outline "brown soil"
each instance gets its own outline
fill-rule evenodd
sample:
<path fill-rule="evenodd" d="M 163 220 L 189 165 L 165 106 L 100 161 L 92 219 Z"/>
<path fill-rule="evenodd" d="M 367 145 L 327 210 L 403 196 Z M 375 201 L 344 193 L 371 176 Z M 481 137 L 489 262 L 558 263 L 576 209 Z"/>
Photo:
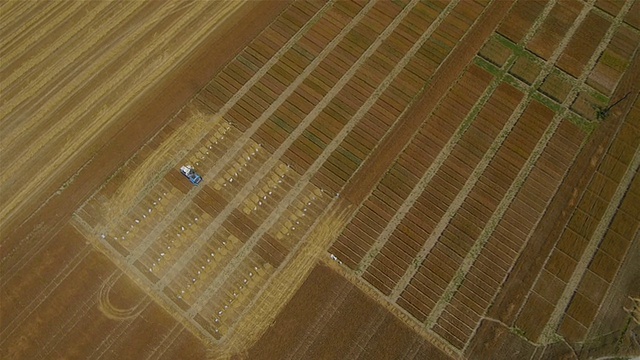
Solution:
<path fill-rule="evenodd" d="M 12 215 L 1 220 L 0 297 L 0 358 L 162 358 L 333 359 L 572 358 L 575 345 L 562 341 L 543 347 L 516 327 L 523 318 L 540 333 L 554 309 L 548 298 L 559 298 L 586 243 L 559 240 L 565 226 L 576 232 L 597 226 L 594 218 L 572 216 L 574 210 L 605 209 L 607 204 L 594 196 L 587 206 L 578 204 L 597 165 L 620 178 L 625 171 L 618 160 L 605 160 L 613 135 L 630 113 L 630 102 L 619 105 L 586 142 L 551 203 L 547 204 L 584 135 L 564 118 L 544 150 L 536 144 L 557 114 L 548 103 L 568 96 L 572 85 L 559 77 L 544 86 L 553 97 L 518 105 L 528 94 L 516 80 L 501 78 L 515 55 L 495 31 L 517 42 L 526 38 L 545 1 L 461 1 L 405 64 L 402 56 L 451 2 L 418 2 L 408 18 L 369 59 L 359 58 L 405 8 L 406 2 L 377 2 L 344 39 L 329 45 L 367 4 L 336 1 L 290 50 L 274 55 L 327 2 L 247 2 L 185 57 L 80 146 L 42 184 L 17 182 L 13 173 L 2 197 L 12 203 L 1 211 Z M 625 200 L 611 227 L 621 235 L 602 246 L 590 264 L 583 291 L 574 297 L 557 333 L 571 340 L 589 339 L 579 355 L 584 357 L 610 350 L 633 354 L 637 326 L 620 327 L 631 319 L 621 310 L 637 279 L 638 222 L 633 201 Z M 579 38 L 604 38 L 610 17 L 592 11 L 581 24 L 556 66 L 578 78 L 596 48 Z M 585 3 L 559 1 L 527 47 L 548 60 Z M 147 201 L 166 190 L 173 196 L 165 208 L 132 244 L 97 239 L 103 227 L 120 234 L 127 229 L 123 213 L 147 210 Z M 611 71 L 603 61 L 599 81 L 616 90 L 612 100 L 627 94 L 637 102 L 640 80 L 640 57 L 634 35 L 619 41 L 636 50 L 628 73 Z M 187 151 L 173 146 L 212 129 L 200 119 L 221 110 L 231 127 L 215 158 L 195 158 L 206 151 L 207 137 Z M 497 89 L 478 110 L 479 116 L 466 130 L 419 193 L 412 191 L 490 82 Z M 221 191 L 210 178 L 194 189 L 176 172 L 165 173 L 167 158 L 181 154 L 231 186 Z M 196 215 L 207 220 L 181 232 L 179 259 L 154 274 L 149 270 L 167 243 L 160 243 Z M 38 147 L 25 138 L 6 159 L 25 161 L 17 151 L 50 156 L 74 139 L 74 128 L 63 128 L 61 137 Z M 177 296 L 199 277 L 211 250 L 218 254 L 213 282 L 191 287 L 192 300 Z M 247 143 L 263 146 L 246 171 L 232 178 Z M 289 171 L 267 200 L 265 181 L 280 165 Z M 0 17 L 13 25 L 39 17 L 10 19 L 19 3 L 8 2 Z M 327 55 L 294 90 L 288 87 L 321 54 Z M 245 85 L 270 58 L 278 60 L 256 84 Z M 589 115 L 594 97 L 584 92 L 574 106 Z M 543 153 L 523 178 L 518 172 L 536 149 Z M 181 8 L 153 26 L 159 29 L 182 19 Z M 621 10 L 616 4 L 598 0 L 596 5 L 613 14 Z M 404 66 L 387 85 L 382 79 L 397 63 Z M 39 139 L 46 134 L 46 124 L 38 123 L 29 133 Z M 512 72 L 535 83 L 525 63 Z M 631 158 L 637 149 L 620 147 L 616 156 Z M 117 61 L 92 81 L 106 82 Z M 374 97 L 375 103 L 356 120 L 361 106 Z M 62 118 L 72 108 L 73 100 L 54 114 Z M 53 164 L 41 156 L 33 165 L 38 169 Z M 36 189 L 22 200 L 13 195 L 30 187 Z M 34 47 L 22 55 L 24 62 L 39 54 Z M 44 47 L 55 32 L 38 39 L 37 47 Z M 337 95 L 325 109 L 317 107 L 328 96 Z M 524 185 L 512 191 L 510 185 L 518 175 Z M 638 25 L 632 9 L 625 21 Z M 350 131 L 335 145 L 343 126 Z M 548 70 L 535 58 L 536 72 Z M 390 86 L 376 95 L 373 89 L 382 84 Z M 501 139 L 497 134 L 506 122 L 507 129 Z M 125 64 L 135 51 L 118 59 Z M 32 15 L 44 4 L 32 4 Z M 13 118 L 7 128 L 20 126 Z M 395 217 L 407 208 L 406 218 Z"/>
<path fill-rule="evenodd" d="M 2 333 L 0 357 L 9 359 L 53 357 L 89 358 L 101 355 L 120 358 L 143 358 L 148 356 L 162 358 L 206 358 L 204 345 L 170 315 L 144 295 L 140 289 L 125 277 L 120 278 L 108 293 L 111 311 L 126 310 L 137 304 L 136 317 L 113 320 L 113 314 L 105 314 L 99 304 L 100 285 L 112 277 L 123 276 L 107 258 L 90 247 L 83 236 L 77 233 L 68 223 L 74 210 L 150 138 L 232 58 L 289 4 L 284 2 L 249 2 L 224 23 L 167 76 L 159 81 L 133 104 L 82 153 L 76 154 L 71 162 L 40 187 L 38 195 L 29 199 L 29 204 L 8 221 L 3 218 L 2 231 L 2 271 L 0 329 Z"/>
<path fill-rule="evenodd" d="M 493 3 L 483 14 L 478 26 L 465 38 L 460 46 L 455 47 L 450 57 L 440 67 L 434 75 L 430 85 L 421 96 L 421 100 L 413 107 L 406 116 L 399 121 L 374 150 L 370 157 L 361 165 L 360 169 L 342 191 L 343 198 L 354 204 L 360 204 L 379 181 L 408 141 L 422 124 L 427 115 L 432 112 L 435 106 L 461 70 L 481 48 L 486 38 L 493 32 L 498 24 L 513 4 L 509 2 L 498 1 Z"/>
<path fill-rule="evenodd" d="M 577 200 L 586 189 L 586 185 L 591 177 L 584 174 L 593 174 L 595 169 L 605 155 L 603 150 L 612 141 L 612 137 L 616 130 L 621 124 L 630 110 L 632 103 L 628 102 L 617 109 L 616 113 L 596 130 L 581 150 L 573 165 L 556 195 L 548 207 L 541 221 L 546 226 L 539 226 L 526 246 L 502 289 L 498 294 L 492 306 L 489 311 L 489 315 L 509 324 L 513 324 L 514 318 L 541 268 L 544 261 L 566 225 L 573 210 L 577 204 Z M 613 98 L 620 98 L 628 92 L 637 93 L 640 76 L 640 56 L 636 53 L 631 67 L 633 71 L 624 78 L 624 83 L 620 84 Z M 527 256 L 527 254 L 537 254 L 537 256 Z"/>
<path fill-rule="evenodd" d="M 411 359 L 451 359 L 418 335 L 343 277 L 321 263 L 315 267 L 297 293 L 288 303 L 262 338 L 245 354 L 247 359 L 335 359 L 339 358 L 358 359 L 388 359 L 392 358 Z"/>

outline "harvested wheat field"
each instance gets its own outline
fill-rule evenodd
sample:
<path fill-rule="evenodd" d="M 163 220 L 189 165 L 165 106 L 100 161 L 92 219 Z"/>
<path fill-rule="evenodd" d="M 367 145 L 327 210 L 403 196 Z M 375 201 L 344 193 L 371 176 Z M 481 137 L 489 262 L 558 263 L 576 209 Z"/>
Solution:
<path fill-rule="evenodd" d="M 591 359 L 640 355 L 640 0 L 536 0 L 208 1 L 9 1 L 0 3 L 1 162 L 0 253 L 0 359 Z M 191 164 L 203 179 L 194 187 L 179 169 Z"/>

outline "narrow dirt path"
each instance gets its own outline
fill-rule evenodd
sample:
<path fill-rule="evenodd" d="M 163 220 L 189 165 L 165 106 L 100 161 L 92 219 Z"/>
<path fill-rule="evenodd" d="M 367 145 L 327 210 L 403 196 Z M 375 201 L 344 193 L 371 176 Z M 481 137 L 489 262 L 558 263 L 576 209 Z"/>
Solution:
<path fill-rule="evenodd" d="M 614 135 L 631 109 L 631 102 L 623 104 L 602 124 L 591 134 L 590 138 L 580 151 L 575 161 L 539 223 L 547 225 L 537 227 L 521 254 L 538 254 L 538 256 L 520 256 L 488 312 L 488 316 L 498 319 L 512 326 L 519 310 L 527 299 L 526 295 L 533 285 L 549 254 L 558 240 L 576 206 L 597 168 L 605 155 L 604 149 L 610 145 Z M 628 93 L 637 94 L 640 89 L 640 53 L 636 52 L 629 67 L 630 71 L 622 80 L 611 98 L 618 99 Z"/>
<path fill-rule="evenodd" d="M 347 184 L 342 192 L 341 197 L 351 204 L 359 204 L 364 201 L 404 147 L 407 142 L 411 139 L 429 113 L 431 113 L 442 96 L 461 71 L 471 60 L 510 9 L 513 3 L 506 1 L 494 1 L 485 11 L 465 38 L 457 45 L 444 63 L 439 67 L 419 101 L 408 112 L 404 118 L 399 119 L 396 125 L 373 151 L 371 155 L 361 166 Z"/>
<path fill-rule="evenodd" d="M 0 267 L 3 273 L 14 264 L 33 257 L 33 249 L 39 249 L 69 220 L 73 211 L 148 140 L 151 136 L 162 128 L 189 98 L 193 97 L 212 77 L 287 6 L 289 2 L 278 2 L 276 6 L 262 2 L 255 2 L 240 9 L 231 21 L 222 24 L 219 32 L 214 32 L 204 41 L 202 46 L 149 92 L 144 94 L 116 121 L 81 154 L 58 171 L 56 175 L 40 185 L 39 195 L 32 198 L 30 204 L 24 207 L 11 219 L 6 219 L 0 230 L 2 234 L 3 257 L 0 261 Z M 218 49 L 214 57 L 211 53 L 212 48 Z M 23 246 L 27 240 L 31 246 Z"/>

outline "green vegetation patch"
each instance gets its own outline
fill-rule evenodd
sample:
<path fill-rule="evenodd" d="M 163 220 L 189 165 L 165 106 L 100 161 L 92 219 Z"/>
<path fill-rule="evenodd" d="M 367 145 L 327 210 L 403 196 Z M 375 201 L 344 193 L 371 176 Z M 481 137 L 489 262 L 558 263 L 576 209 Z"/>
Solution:
<path fill-rule="evenodd" d="M 503 67 L 511 55 L 512 51 L 510 47 L 505 46 L 503 42 L 500 41 L 494 36 L 487 41 L 479 53 L 480 56 L 499 67 Z"/>
<path fill-rule="evenodd" d="M 598 125 L 598 122 L 589 120 L 575 113 L 571 112 L 567 115 L 566 119 L 575 125 L 581 130 L 587 134 L 591 134 L 595 129 Z"/>
<path fill-rule="evenodd" d="M 621 57 L 609 50 L 604 51 L 599 60 L 600 63 L 622 74 L 627 68 L 629 64 L 628 60 Z"/>
<path fill-rule="evenodd" d="M 542 68 L 541 63 L 529 57 L 523 56 L 517 58 L 515 62 L 509 71 L 511 74 L 531 86 L 540 73 Z"/>
<path fill-rule="evenodd" d="M 545 78 L 539 89 L 542 92 L 548 96 L 561 103 L 565 101 L 571 90 L 574 86 L 574 81 L 568 76 L 561 71 L 556 68 L 554 68 L 552 72 Z"/>
<path fill-rule="evenodd" d="M 533 91 L 531 95 L 532 98 L 538 101 L 556 113 L 561 113 L 565 111 L 564 107 L 560 104 L 552 99 L 537 91 Z"/>

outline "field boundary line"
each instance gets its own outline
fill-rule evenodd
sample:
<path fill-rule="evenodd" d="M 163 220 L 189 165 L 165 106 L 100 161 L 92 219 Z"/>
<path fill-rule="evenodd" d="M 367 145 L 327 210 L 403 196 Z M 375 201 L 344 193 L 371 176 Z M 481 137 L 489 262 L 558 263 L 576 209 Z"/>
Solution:
<path fill-rule="evenodd" d="M 638 251 L 638 244 L 640 244 L 640 228 L 639 226 L 633 236 L 632 235 L 630 244 L 624 256 L 621 260 L 618 268 L 612 282 L 609 284 L 596 313 L 591 324 L 587 328 L 587 332 L 584 339 L 592 339 L 598 337 L 597 335 L 589 336 L 592 330 L 598 330 L 593 327 L 595 322 L 600 314 L 603 304 L 610 304 L 613 296 L 615 298 L 615 291 L 612 291 L 612 288 L 619 284 L 620 276 L 620 272 L 622 268 L 630 263 L 634 251 Z"/>
<path fill-rule="evenodd" d="M 246 244 L 252 243 L 251 249 L 259 239 L 265 233 L 277 222 L 281 212 L 287 208 L 303 190 L 307 186 L 311 179 L 352 130 L 362 119 L 406 65 L 430 35 L 430 27 L 429 27 L 378 86 L 365 102 L 326 147 L 321 154 L 300 178 L 284 199 L 279 202 L 276 208 L 252 236 Z M 406 6 L 403 10 L 358 60 L 358 63 L 366 61 L 378 48 L 403 20 L 417 2 L 414 1 Z M 335 91 L 328 93 L 318 106 L 322 105 L 317 112 L 321 111 L 353 76 L 360 66 L 356 62 L 339 81 L 340 84 L 347 75 L 347 80 Z M 316 108 L 306 117 L 315 118 Z M 453 1 L 448 6 L 454 6 L 458 1 Z M 326 97 L 331 95 L 330 99 L 325 102 Z"/>
<path fill-rule="evenodd" d="M 452 219 L 464 202 L 502 145 L 518 121 L 531 99 L 524 96 L 513 110 L 511 114 L 499 133 L 494 139 L 490 146 L 472 172 L 467 180 L 441 218 L 414 258 L 415 261 L 420 264 L 424 261 Z M 407 269 L 392 290 L 393 300 L 395 301 L 399 296 L 419 269 L 419 265 Z"/>
<path fill-rule="evenodd" d="M 513 201 L 519 193 L 520 189 L 535 166 L 537 161 L 540 157 L 560 124 L 562 120 L 563 114 L 556 114 L 553 119 L 547 127 L 533 150 L 507 190 L 505 194 L 490 217 L 485 224 L 484 228 L 467 253 L 461 264 L 431 312 L 425 322 L 430 325 L 437 322 L 449 301 L 455 294 L 482 251 Z"/>
<path fill-rule="evenodd" d="M 376 311 L 375 315 L 368 321 L 364 328 L 357 337 L 350 351 L 346 355 L 343 359 L 360 359 L 362 353 L 365 349 L 386 318 L 386 311 L 383 307 L 381 312 L 381 310 Z M 349 281 L 345 279 L 346 283 Z M 370 299 L 374 302 L 376 300 Z"/>
<path fill-rule="evenodd" d="M 607 46 L 615 34 L 615 32 L 619 27 L 624 25 L 622 20 L 630 8 L 631 3 L 626 3 L 616 17 L 616 19 L 611 25 L 590 59 L 585 66 L 585 70 L 583 70 L 581 75 L 576 81 L 576 86 L 572 88 L 562 105 L 562 109 L 570 110 L 569 106 L 574 100 L 590 74 L 591 71 L 596 64 L 600 54 L 604 52 Z M 543 66 L 543 72 L 546 68 L 550 72 L 554 67 L 555 62 L 563 52 L 570 39 L 565 36 L 562 43 L 550 59 Z M 522 303 L 521 307 L 517 313 L 516 318 L 519 316 L 530 296 L 534 289 L 530 289 Z M 567 33 L 572 37 L 579 23 L 576 21 Z M 533 287 L 539 280 L 541 272 L 539 272 L 532 284 Z M 545 268 L 551 253 L 551 251 L 542 265 L 541 269 Z M 578 198 L 578 202 L 582 200 L 584 193 Z M 536 80 L 536 83 L 540 84 L 542 80 Z M 575 212 L 575 208 L 571 213 L 571 218 Z M 583 146 L 587 140 L 583 140 Z M 563 176 L 566 176 L 568 169 Z M 589 4 L 594 4 L 592 0 Z M 591 9 L 596 8 L 592 5 Z M 578 156 L 575 154 L 574 159 Z M 518 257 L 522 254 L 519 252 Z M 619 132 L 619 128 L 615 133 Z M 583 18 L 587 15 L 586 13 Z"/>
<path fill-rule="evenodd" d="M 176 320 L 207 345 L 219 342 L 199 324 L 186 316 L 181 308 L 170 299 L 167 295 L 162 292 L 152 291 L 153 282 L 145 277 L 142 273 L 131 267 L 111 244 L 97 240 L 93 236 L 86 239 L 93 244 L 96 249 L 104 254 L 125 274 L 150 298 L 159 306 L 166 311 Z M 92 233 L 92 228 L 81 218 L 74 214 L 71 224 L 83 234 Z"/>
<path fill-rule="evenodd" d="M 142 307 L 138 316 L 122 321 L 115 327 L 111 330 L 109 334 L 91 354 L 90 358 L 93 358 L 93 355 L 101 350 L 103 350 L 94 359 L 100 359 L 104 356 L 114 343 L 124 335 L 135 321 L 139 318 L 144 311 L 148 309 L 150 305 L 154 303 L 152 299 L 147 296 L 146 295 L 138 305 Z"/>
<path fill-rule="evenodd" d="M 618 208 L 634 177 L 637 174 L 640 167 L 640 146 L 636 147 L 634 156 L 621 180 L 604 213 L 572 273 L 571 277 L 567 283 L 562 294 L 555 307 L 541 334 L 541 342 L 547 344 L 551 342 L 563 316 L 578 287 L 586 269 L 589 265 L 608 229 L 609 225 L 617 212 Z"/>
<path fill-rule="evenodd" d="M 40 346 L 39 358 L 47 358 L 60 342 L 64 340 L 75 327 L 93 307 L 98 308 L 99 302 L 99 296 L 105 285 L 112 281 L 111 286 L 125 274 L 121 272 L 119 273 L 116 267 L 109 276 L 103 281 L 103 285 L 100 287 L 87 298 L 89 301 L 82 302 L 80 309 L 76 310 L 72 316 L 67 318 L 64 324 L 46 344 Z M 102 347 L 104 343 L 108 343 L 113 333 L 117 330 L 118 338 L 125 332 L 119 329 L 129 326 L 137 318 L 133 317 L 122 321 L 114 328 L 109 331 L 109 335 L 103 340 L 98 348 Z M 144 293 L 140 302 L 137 306 L 144 305 L 144 307 L 141 311 L 147 308 L 151 301 Z M 115 277 L 115 280 L 110 280 Z"/>
<path fill-rule="evenodd" d="M 285 100 L 293 91 L 294 87 L 292 83 L 265 112 L 269 116 L 262 116 L 255 121 L 250 128 L 245 131 L 234 143 L 206 174 L 203 174 L 203 185 L 209 182 L 214 178 L 216 174 L 223 170 L 224 166 L 239 153 L 257 130 L 268 118 Z M 231 107 L 255 85 L 281 58 L 285 53 L 293 47 L 316 22 L 320 20 L 333 2 L 329 1 L 302 27 L 298 31 L 256 74 L 239 89 L 237 98 L 233 97 L 228 102 L 234 102 Z M 141 240 L 139 245 L 131 251 L 130 256 L 131 258 L 130 263 L 136 260 L 151 246 L 153 242 L 184 210 L 192 201 L 201 189 L 201 187 L 191 189 L 183 198 L 163 219 L 145 238 Z M 222 119 L 228 110 L 227 108 L 224 112 L 220 111 L 214 116 Z M 307 73 L 303 72 L 299 76 L 307 77 L 311 70 Z M 204 133 L 200 140 L 206 136 Z M 301 79 L 295 86 L 302 82 Z"/>
<path fill-rule="evenodd" d="M 416 320 L 414 316 L 409 313 L 404 309 L 393 303 L 386 300 L 386 296 L 379 290 L 372 286 L 361 277 L 354 274 L 351 270 L 346 268 L 341 264 L 326 257 L 321 260 L 324 264 L 341 275 L 366 295 L 379 304 L 391 314 L 402 322 L 431 344 L 441 350 L 455 359 L 459 359 L 462 354 L 461 351 L 453 346 L 446 340 L 432 330 L 427 328 L 421 323 Z"/>
<path fill-rule="evenodd" d="M 181 335 L 185 328 L 180 326 L 180 322 L 176 321 L 176 323 L 168 334 L 164 337 L 159 346 L 149 353 L 145 360 L 160 359 L 163 357 L 167 350 L 171 348 L 176 340 Z"/>
<path fill-rule="evenodd" d="M 442 149 L 440 151 L 432 163 L 419 180 L 410 193 L 380 234 L 368 251 L 364 254 L 355 271 L 357 275 L 361 276 L 371 264 L 387 242 L 389 238 L 411 209 L 422 193 L 448 157 L 457 143 L 476 118 L 479 112 L 500 84 L 503 76 L 501 75 L 493 78 L 481 96 L 472 107 L 469 112 Z M 389 298 L 395 301 L 400 294 L 393 292 Z M 434 110 L 434 112 L 446 97 L 446 93 L 438 102 Z M 459 77 L 453 85 L 457 84 L 460 79 Z M 408 142 L 405 149 L 412 143 Z M 374 189 L 378 187 L 379 183 Z"/>
<path fill-rule="evenodd" d="M 559 0 L 549 0 L 545 5 L 540 15 L 536 19 L 532 25 L 531 29 L 525 35 L 520 42 L 524 48 L 529 42 L 538 32 Z M 531 87 L 534 87 L 532 83 Z"/>
<path fill-rule="evenodd" d="M 184 264 L 192 259 L 195 255 L 235 209 L 247 197 L 260 181 L 279 161 L 291 144 L 302 134 L 315 118 L 318 112 L 322 110 L 345 85 L 352 75 L 343 81 L 349 73 L 348 71 L 331 89 L 314 108 L 299 124 L 260 167 L 251 178 L 225 207 L 211 222 L 187 250 L 181 256 L 157 284 L 158 288 L 163 288 L 172 281 Z M 323 50 L 324 57 L 318 56 L 290 86 L 291 92 L 302 82 L 303 74 L 305 79 L 317 66 L 360 21 L 373 7 L 376 2 L 372 1 L 367 4 L 350 22 Z M 195 314 L 205 304 L 201 303 L 207 300 L 205 295 L 216 289 L 227 279 L 231 272 L 229 271 L 220 275 L 208 286 L 199 299 L 195 301 L 188 313 Z M 252 249 L 256 241 L 246 241 L 239 251 L 227 265 L 226 269 L 235 269 Z M 271 115 L 270 111 L 261 117 L 266 119 Z M 274 107 L 273 111 L 279 107 L 280 103 L 273 103 L 278 107 Z M 352 67 L 360 66 L 357 61 Z M 281 97 L 283 103 L 287 98 Z M 276 213 L 275 209 L 272 214 Z"/>

